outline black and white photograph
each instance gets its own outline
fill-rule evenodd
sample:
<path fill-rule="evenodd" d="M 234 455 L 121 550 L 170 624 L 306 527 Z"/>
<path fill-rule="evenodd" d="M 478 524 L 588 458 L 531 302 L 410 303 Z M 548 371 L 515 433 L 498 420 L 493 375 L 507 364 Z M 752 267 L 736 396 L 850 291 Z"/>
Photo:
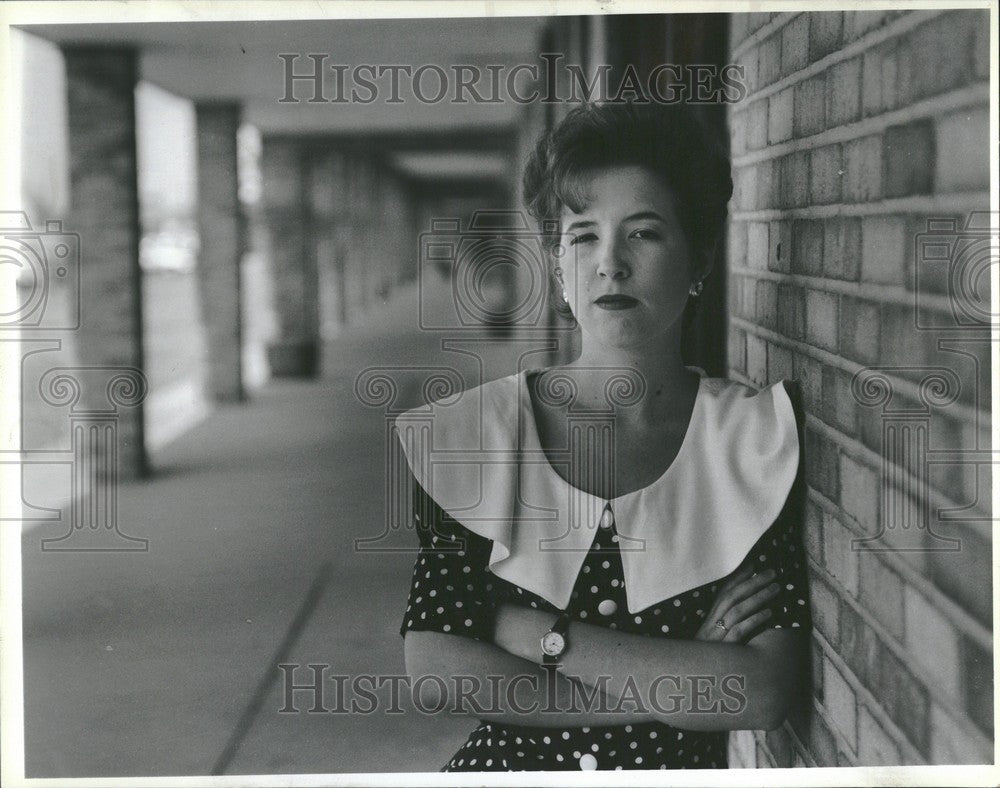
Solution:
<path fill-rule="evenodd" d="M 5 122 L 0 239 L 2 783 L 9 786 L 492 785 L 996 785 L 993 515 L 1000 457 L 993 425 L 1000 346 L 997 2 L 521 2 L 77 2 L 57 0 L 0 6 L 0 94 Z"/>

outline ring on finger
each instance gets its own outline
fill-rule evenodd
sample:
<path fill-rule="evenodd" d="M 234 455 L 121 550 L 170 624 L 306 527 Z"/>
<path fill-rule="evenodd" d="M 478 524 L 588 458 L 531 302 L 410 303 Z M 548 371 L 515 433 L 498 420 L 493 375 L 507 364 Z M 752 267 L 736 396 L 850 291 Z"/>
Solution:
<path fill-rule="evenodd" d="M 719 618 L 715 623 L 716 627 L 721 629 L 725 632 L 728 632 L 728 628 L 723 619 Z"/>

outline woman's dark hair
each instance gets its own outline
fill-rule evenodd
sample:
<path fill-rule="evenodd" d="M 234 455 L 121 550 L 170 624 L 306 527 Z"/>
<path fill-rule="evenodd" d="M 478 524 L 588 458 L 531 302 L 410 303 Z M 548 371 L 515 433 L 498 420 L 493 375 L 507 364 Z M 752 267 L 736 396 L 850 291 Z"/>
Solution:
<path fill-rule="evenodd" d="M 733 191 L 729 159 L 721 144 L 701 122 L 692 109 L 684 104 L 629 103 L 586 104 L 571 111 L 554 129 L 539 140 L 526 166 L 523 178 L 523 198 L 529 212 L 541 224 L 558 220 L 565 205 L 575 212 L 581 212 L 587 204 L 587 183 L 594 170 L 608 166 L 641 165 L 661 177 L 675 198 L 675 209 L 683 232 L 693 253 L 698 257 L 709 252 L 722 232 L 728 203 Z M 564 315 L 571 314 L 564 302 L 555 298 L 557 311 Z M 555 237 L 548 236 L 547 243 L 555 243 Z"/>

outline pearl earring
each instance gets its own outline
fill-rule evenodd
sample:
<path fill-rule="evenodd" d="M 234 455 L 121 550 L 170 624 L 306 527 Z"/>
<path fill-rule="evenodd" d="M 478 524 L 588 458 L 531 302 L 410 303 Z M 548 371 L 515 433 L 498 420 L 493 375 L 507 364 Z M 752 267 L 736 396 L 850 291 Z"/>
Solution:
<path fill-rule="evenodd" d="M 703 287 L 703 282 L 700 280 L 691 285 L 689 289 L 689 294 L 693 297 L 698 297 L 702 293 Z"/>

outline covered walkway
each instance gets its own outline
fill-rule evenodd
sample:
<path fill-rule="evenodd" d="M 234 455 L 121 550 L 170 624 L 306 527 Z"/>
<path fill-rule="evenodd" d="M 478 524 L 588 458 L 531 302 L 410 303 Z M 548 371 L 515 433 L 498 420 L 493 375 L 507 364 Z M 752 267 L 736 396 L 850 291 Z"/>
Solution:
<path fill-rule="evenodd" d="M 433 363 L 435 339 L 415 332 L 416 291 L 405 289 L 327 347 L 324 380 L 273 381 L 247 404 L 218 407 L 206 420 L 153 456 L 154 472 L 149 480 L 123 483 L 118 496 L 122 531 L 149 539 L 148 553 L 56 553 L 39 551 L 40 538 L 57 535 L 55 525 L 27 530 L 23 553 L 27 776 L 49 776 L 402 771 L 436 770 L 474 722 L 461 718 L 429 720 L 420 714 L 309 714 L 310 693 L 296 695 L 298 713 L 282 714 L 284 683 L 276 662 L 329 664 L 328 674 L 399 674 L 403 672 L 402 642 L 397 633 L 412 569 L 413 552 L 354 552 L 354 539 L 380 535 L 382 510 L 384 420 L 380 410 L 360 403 L 352 392 L 357 372 L 374 364 Z M 394 534 L 391 545 L 416 545 L 411 532 Z M 336 694 L 324 697 L 326 708 L 336 707 Z M 310 678 L 305 668 L 294 679 L 305 684 Z"/>

